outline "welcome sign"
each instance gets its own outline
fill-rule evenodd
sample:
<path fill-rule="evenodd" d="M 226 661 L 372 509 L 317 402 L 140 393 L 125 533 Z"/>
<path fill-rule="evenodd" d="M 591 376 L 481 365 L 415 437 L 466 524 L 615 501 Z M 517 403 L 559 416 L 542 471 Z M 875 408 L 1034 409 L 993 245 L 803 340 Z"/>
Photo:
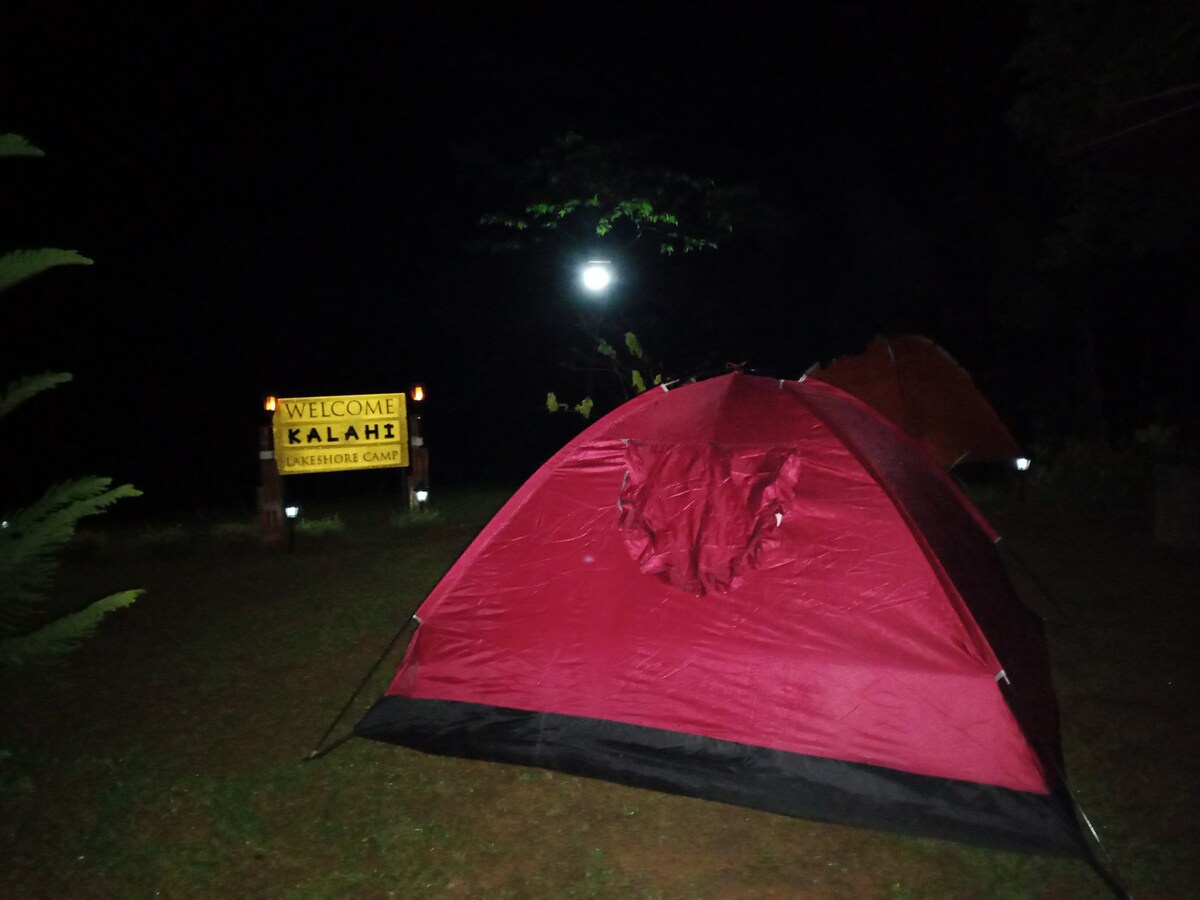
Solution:
<path fill-rule="evenodd" d="M 285 475 L 390 467 L 408 466 L 408 436 L 405 393 L 323 397 L 279 398 L 272 417 L 275 459 L 280 474 Z"/>

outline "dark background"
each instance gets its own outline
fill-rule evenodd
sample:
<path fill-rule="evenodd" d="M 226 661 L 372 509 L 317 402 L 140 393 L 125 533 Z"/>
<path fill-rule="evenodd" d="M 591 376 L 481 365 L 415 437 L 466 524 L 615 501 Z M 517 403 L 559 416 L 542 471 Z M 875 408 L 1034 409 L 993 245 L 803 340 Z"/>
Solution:
<path fill-rule="evenodd" d="M 583 424 L 545 411 L 545 393 L 567 383 L 556 362 L 581 300 L 565 287 L 568 260 L 552 250 L 494 254 L 482 239 L 479 216 L 512 200 L 489 173 L 574 130 L 591 140 L 652 139 L 665 164 L 724 183 L 755 184 L 774 212 L 771 229 L 737 236 L 716 252 L 646 261 L 626 273 L 608 316 L 633 325 L 675 376 L 741 363 L 794 378 L 815 362 L 857 349 L 878 332 L 919 332 L 939 342 L 968 369 L 1021 440 L 1034 445 L 1082 435 L 1123 442 L 1154 421 L 1188 431 L 1196 414 L 1195 236 L 1171 217 L 1162 233 L 1105 269 L 1101 241 L 1074 257 L 1054 247 L 1055 224 L 1071 214 L 1082 163 L 1108 166 L 1093 155 L 1063 161 L 1012 118 L 1030 79 L 1013 60 L 1038 32 L 1029 18 L 1044 4 L 866 3 L 350 4 L 78 10 L 49 1 L 7 11 L 0 53 L 0 129 L 26 135 L 47 157 L 3 160 L 4 247 L 74 247 L 96 263 L 51 271 L 3 295 L 1 376 L 68 370 L 76 381 L 32 402 L 5 422 L 5 455 L 18 484 L 97 472 L 144 488 L 146 508 L 252 504 L 263 397 L 399 391 L 422 382 L 434 484 L 524 477 Z M 1171 116 L 1172 131 L 1137 128 L 1130 191 L 1191 156 L 1196 131 L 1187 116 Z M 1192 54 L 1179 70 L 1135 71 L 1109 96 L 1193 85 Z M 289 489 L 389 487 L 396 473 L 289 479 Z M 1133 42 L 1155 12 L 1131 5 L 1103 39 Z M 1096 92 L 1060 101 L 1080 115 L 1079 141 L 1097 133 Z M 1103 83 L 1104 59 L 1077 74 L 1081 88 Z M 1124 76 L 1136 67 L 1114 56 L 1113 70 Z"/>

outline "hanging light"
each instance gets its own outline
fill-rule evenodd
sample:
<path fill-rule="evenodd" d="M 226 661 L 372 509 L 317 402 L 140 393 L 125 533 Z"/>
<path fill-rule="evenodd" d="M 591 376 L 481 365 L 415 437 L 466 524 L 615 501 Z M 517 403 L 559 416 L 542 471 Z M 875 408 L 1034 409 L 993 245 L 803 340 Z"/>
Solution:
<path fill-rule="evenodd" d="M 614 275 L 610 261 L 606 260 L 589 260 L 582 269 L 580 275 L 581 283 L 586 290 L 594 294 L 599 294 L 605 291 L 612 283 Z"/>

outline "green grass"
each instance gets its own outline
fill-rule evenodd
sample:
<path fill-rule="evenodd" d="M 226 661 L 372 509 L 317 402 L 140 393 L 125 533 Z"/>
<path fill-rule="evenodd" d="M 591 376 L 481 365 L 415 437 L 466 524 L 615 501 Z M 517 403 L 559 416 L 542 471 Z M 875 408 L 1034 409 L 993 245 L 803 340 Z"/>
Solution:
<path fill-rule="evenodd" d="M 305 509 L 314 522 L 339 520 L 341 527 L 297 533 L 294 548 L 264 546 L 246 519 L 167 526 L 92 539 L 64 562 L 62 591 L 83 597 L 125 587 L 145 587 L 145 597 L 107 619 L 97 636 L 56 668 L 0 684 L 0 746 L 13 752 L 0 766 L 0 898 L 198 897 L 341 898 L 411 897 L 562 898 L 1099 898 L 1104 887 L 1081 861 L 1019 855 L 809 822 L 534 769 L 429 756 L 379 743 L 351 740 L 316 761 L 305 758 L 388 641 L 509 492 L 500 490 L 443 494 L 424 518 L 367 502 Z M 1049 634 L 1063 708 L 1067 761 L 1075 786 L 1138 897 L 1187 898 L 1200 881 L 1193 844 L 1197 693 L 1189 674 L 1197 634 L 1200 569 L 1191 557 L 1156 549 L 1121 522 L 1012 499 L 997 501 L 994 519 L 1064 612 Z M 395 647 L 334 733 L 342 734 L 383 690 L 400 657 Z"/>

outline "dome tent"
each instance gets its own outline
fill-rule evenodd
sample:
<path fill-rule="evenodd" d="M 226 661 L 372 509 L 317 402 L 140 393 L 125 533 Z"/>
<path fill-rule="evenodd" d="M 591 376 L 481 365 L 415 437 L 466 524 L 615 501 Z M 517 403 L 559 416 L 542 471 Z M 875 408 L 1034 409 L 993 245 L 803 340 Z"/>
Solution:
<path fill-rule="evenodd" d="M 995 535 L 954 483 L 915 442 L 857 398 L 818 380 L 787 381 L 734 373 L 642 394 L 590 426 L 541 467 L 492 519 L 416 611 L 417 629 L 390 686 L 355 727 L 357 735 L 434 753 L 531 765 L 812 819 L 960 840 L 1008 849 L 1088 855 L 1062 776 L 1057 711 L 1040 623 L 1016 598 L 993 546 Z"/>
<path fill-rule="evenodd" d="M 1020 445 L 964 368 L 946 351 L 930 339 L 915 335 L 876 336 L 861 353 L 841 356 L 811 373 L 810 377 L 830 383 L 863 400 L 924 445 L 944 469 L 963 462 L 974 463 L 1011 462 L 1022 454 Z"/>

